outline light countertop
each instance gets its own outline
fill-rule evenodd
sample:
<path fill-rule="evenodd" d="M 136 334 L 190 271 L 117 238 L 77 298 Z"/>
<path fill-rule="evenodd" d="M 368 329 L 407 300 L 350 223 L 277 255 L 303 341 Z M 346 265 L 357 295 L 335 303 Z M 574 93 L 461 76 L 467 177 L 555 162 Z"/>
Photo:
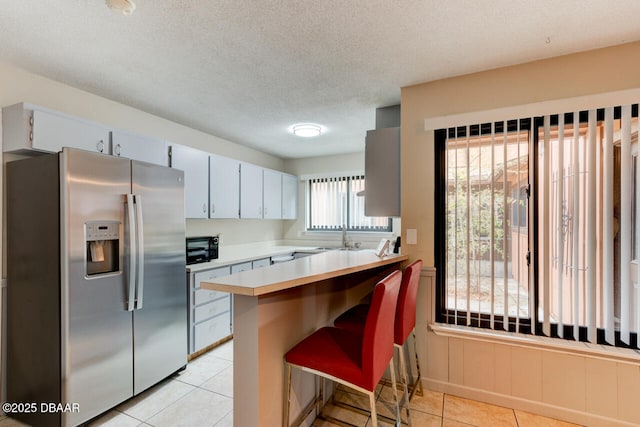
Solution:
<path fill-rule="evenodd" d="M 373 250 L 333 250 L 298 259 L 283 263 L 276 264 L 266 267 L 238 273 L 214 279 L 210 282 L 201 282 L 201 288 L 251 296 L 258 296 L 328 279 L 387 265 L 401 262 L 407 260 L 408 256 L 394 254 L 379 258 Z"/>
<path fill-rule="evenodd" d="M 323 252 L 316 246 L 307 247 L 303 246 L 260 244 L 251 243 L 253 244 L 220 247 L 220 257 L 215 260 L 207 262 L 188 265 L 186 267 L 186 272 L 196 272 L 254 260 L 271 257 L 290 254 L 296 252 Z"/>

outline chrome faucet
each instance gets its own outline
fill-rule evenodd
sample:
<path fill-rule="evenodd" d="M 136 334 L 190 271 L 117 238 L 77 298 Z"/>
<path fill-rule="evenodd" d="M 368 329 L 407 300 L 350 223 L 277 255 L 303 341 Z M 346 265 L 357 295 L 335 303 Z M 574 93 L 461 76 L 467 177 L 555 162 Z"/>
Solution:
<path fill-rule="evenodd" d="M 342 227 L 342 247 L 345 248 L 349 248 L 350 244 L 347 234 L 347 229 L 345 224 L 343 224 Z"/>

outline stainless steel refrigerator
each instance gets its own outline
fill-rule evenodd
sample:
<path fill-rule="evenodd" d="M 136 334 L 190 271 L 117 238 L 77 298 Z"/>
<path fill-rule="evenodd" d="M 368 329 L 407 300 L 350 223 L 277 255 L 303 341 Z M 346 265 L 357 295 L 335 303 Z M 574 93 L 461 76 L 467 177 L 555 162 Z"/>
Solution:
<path fill-rule="evenodd" d="M 35 426 L 53 425 L 74 426 L 89 420 L 160 381 L 187 364 L 187 293 L 185 287 L 185 233 L 183 171 L 126 159 L 65 148 L 62 152 L 7 163 L 7 395 L 4 401 L 25 404 L 8 414 Z"/>

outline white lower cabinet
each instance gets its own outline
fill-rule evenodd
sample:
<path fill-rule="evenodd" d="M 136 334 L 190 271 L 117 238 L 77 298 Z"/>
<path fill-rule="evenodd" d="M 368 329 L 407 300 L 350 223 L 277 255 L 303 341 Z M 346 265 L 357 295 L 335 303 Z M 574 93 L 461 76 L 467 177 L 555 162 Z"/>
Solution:
<path fill-rule="evenodd" d="M 253 266 L 251 261 L 247 261 L 249 262 L 246 262 L 235 264 L 231 266 L 231 274 L 236 274 L 245 271 L 252 270 Z"/>
<path fill-rule="evenodd" d="M 271 258 L 269 257 L 270 258 L 265 258 L 253 260 L 252 263 L 252 268 L 254 269 L 263 267 L 271 265 Z"/>
<path fill-rule="evenodd" d="M 188 353 L 192 354 L 230 335 L 232 331 L 231 303 L 232 298 L 229 293 L 207 290 L 200 287 L 201 282 L 228 275 L 232 270 L 227 266 L 188 274 L 189 290 L 189 344 Z"/>
<path fill-rule="evenodd" d="M 230 302 L 231 296 L 227 294 L 222 297 L 207 304 L 202 305 L 195 308 L 194 313 L 194 323 L 198 323 L 203 321 L 214 317 L 224 313 L 230 309 Z"/>
<path fill-rule="evenodd" d="M 228 294 L 221 292 L 203 289 L 195 289 L 193 293 L 194 306 L 196 306 L 209 303 L 223 297 Z"/>
<path fill-rule="evenodd" d="M 217 341 L 230 335 L 230 325 L 228 319 L 229 310 L 226 313 L 222 313 L 215 317 L 197 324 L 194 327 L 194 352 L 200 350 Z"/>
<path fill-rule="evenodd" d="M 293 254 L 294 259 L 297 259 L 307 257 L 315 254 L 319 252 L 298 252 L 298 251 Z"/>
<path fill-rule="evenodd" d="M 229 336 L 233 333 L 233 294 L 200 288 L 201 282 L 211 281 L 216 278 L 271 265 L 273 261 L 280 262 L 294 259 L 294 252 L 273 257 L 263 257 L 237 263 L 222 267 L 218 267 L 200 271 L 187 273 L 187 279 L 189 286 L 189 334 L 188 353 L 192 354 Z"/>

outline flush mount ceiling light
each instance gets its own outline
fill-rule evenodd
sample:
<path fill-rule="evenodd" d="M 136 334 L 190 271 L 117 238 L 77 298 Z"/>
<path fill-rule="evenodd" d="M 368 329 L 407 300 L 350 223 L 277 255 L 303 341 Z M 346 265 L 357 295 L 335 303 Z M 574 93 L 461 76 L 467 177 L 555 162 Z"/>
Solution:
<path fill-rule="evenodd" d="M 127 16 L 131 15 L 136 8 L 136 6 L 133 0 L 106 0 L 106 3 L 109 8 L 117 11 L 122 12 L 123 15 Z"/>
<path fill-rule="evenodd" d="M 299 124 L 293 126 L 292 130 L 295 135 L 301 137 L 315 137 L 320 135 L 322 130 L 321 126 L 313 124 Z"/>

